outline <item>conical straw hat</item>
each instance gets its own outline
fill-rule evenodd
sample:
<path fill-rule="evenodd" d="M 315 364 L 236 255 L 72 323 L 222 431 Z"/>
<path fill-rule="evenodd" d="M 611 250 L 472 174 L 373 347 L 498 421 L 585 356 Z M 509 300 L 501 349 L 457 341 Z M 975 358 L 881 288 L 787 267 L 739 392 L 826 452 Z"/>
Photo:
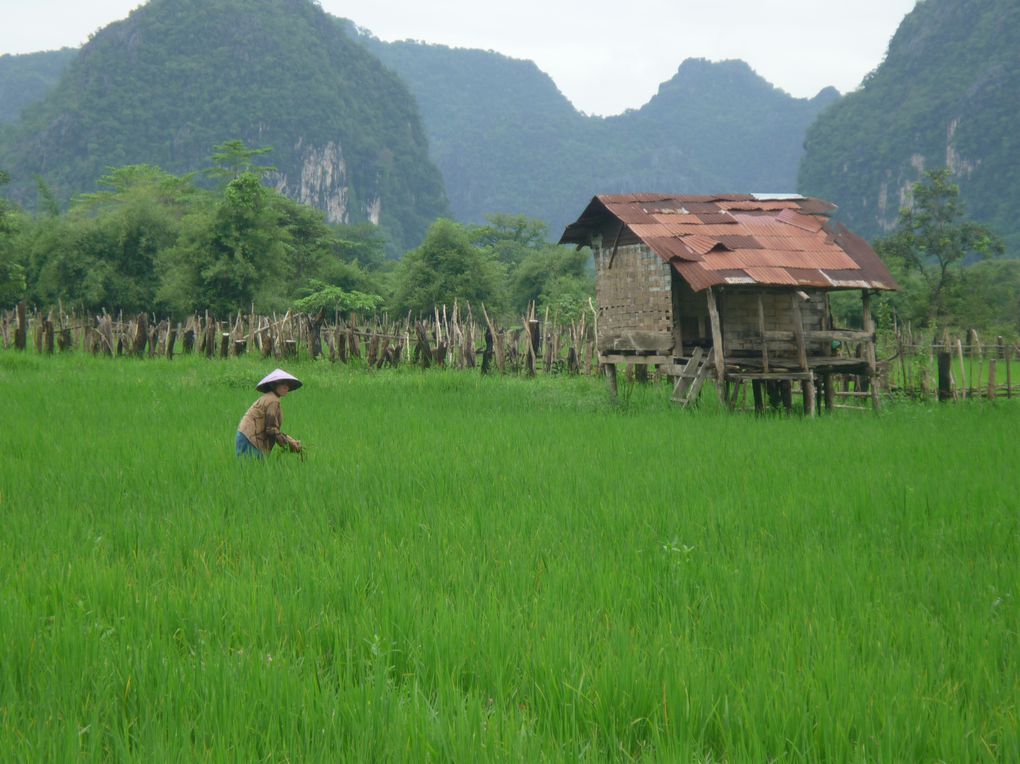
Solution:
<path fill-rule="evenodd" d="M 301 387 L 303 383 L 295 377 L 280 368 L 276 369 L 260 381 L 257 386 L 257 390 L 264 393 L 270 392 L 278 382 L 285 382 L 289 383 L 291 392 Z"/>

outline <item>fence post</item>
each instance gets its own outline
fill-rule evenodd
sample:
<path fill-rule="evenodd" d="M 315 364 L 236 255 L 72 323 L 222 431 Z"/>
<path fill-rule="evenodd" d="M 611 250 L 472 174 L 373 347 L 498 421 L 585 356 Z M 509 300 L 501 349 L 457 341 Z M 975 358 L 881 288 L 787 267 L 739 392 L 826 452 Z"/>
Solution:
<path fill-rule="evenodd" d="M 1012 398 L 1012 374 L 1011 370 L 1012 354 L 1012 345 L 1007 345 L 1004 349 L 1004 360 L 1006 368 L 1006 376 L 1007 396 L 1008 400 Z"/>
<path fill-rule="evenodd" d="M 26 350 L 27 344 L 27 331 L 26 304 L 23 300 L 16 307 L 15 347 L 15 349 L 22 351 Z"/>
<path fill-rule="evenodd" d="M 945 402 L 952 398 L 951 374 L 951 367 L 952 357 L 950 352 L 941 350 L 938 354 L 938 401 Z"/>

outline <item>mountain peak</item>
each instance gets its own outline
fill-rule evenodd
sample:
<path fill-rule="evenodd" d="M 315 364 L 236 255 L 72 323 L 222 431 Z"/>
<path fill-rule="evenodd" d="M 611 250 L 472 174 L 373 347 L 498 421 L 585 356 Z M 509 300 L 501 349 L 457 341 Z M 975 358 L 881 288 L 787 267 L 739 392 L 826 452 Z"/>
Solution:
<path fill-rule="evenodd" d="M 274 148 L 269 160 L 279 171 L 270 179 L 279 190 L 296 200 L 319 208 L 335 223 L 377 222 L 386 229 L 397 251 L 417 244 L 431 220 L 448 212 L 440 174 L 428 158 L 427 142 L 414 99 L 403 83 L 311 0 L 154 0 L 94 35 L 51 93 L 0 136 L 0 165 L 10 170 L 12 195 L 26 203 L 35 198 L 35 175 L 40 175 L 64 198 L 92 189 L 106 167 L 140 163 L 157 164 L 171 172 L 192 172 L 206 166 L 214 146 L 232 139 Z"/>

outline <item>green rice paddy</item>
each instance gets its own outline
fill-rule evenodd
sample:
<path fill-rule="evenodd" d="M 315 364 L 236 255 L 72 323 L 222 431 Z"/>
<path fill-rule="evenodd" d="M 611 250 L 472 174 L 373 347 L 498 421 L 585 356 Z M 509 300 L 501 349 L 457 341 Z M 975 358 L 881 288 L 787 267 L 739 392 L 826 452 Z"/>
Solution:
<path fill-rule="evenodd" d="M 39 357 L 0 353 L 0 380 L 7 394 L 0 443 L 0 761 L 366 761 L 971 762 L 1020 760 L 1020 497 L 1020 403 L 892 404 L 879 413 L 842 412 L 812 420 L 671 409 L 667 387 L 633 387 L 614 409 L 596 380 L 488 378 L 466 373 L 405 370 L 376 373 L 305 361 L 290 367 L 307 385 L 284 401 L 285 430 L 310 445 L 306 461 L 280 453 L 265 463 L 239 463 L 232 452 L 236 423 L 257 394 L 251 387 L 270 368 L 251 358 L 224 362 Z"/>

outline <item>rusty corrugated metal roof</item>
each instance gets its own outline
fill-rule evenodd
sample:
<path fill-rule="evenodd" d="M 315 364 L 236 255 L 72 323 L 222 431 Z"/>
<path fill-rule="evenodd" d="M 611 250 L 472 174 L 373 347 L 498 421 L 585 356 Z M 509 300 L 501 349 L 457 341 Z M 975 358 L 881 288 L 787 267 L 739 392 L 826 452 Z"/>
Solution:
<path fill-rule="evenodd" d="M 595 197 L 576 222 L 567 227 L 559 243 L 589 245 L 594 232 L 603 233 L 603 246 L 610 247 L 614 241 L 640 241 L 674 267 L 696 292 L 714 285 L 759 284 L 769 286 L 808 286 L 831 289 L 898 289 L 898 285 L 868 243 L 845 228 L 827 220 L 835 206 L 823 200 L 799 197 L 757 198 L 752 195 L 687 196 L 652 194 L 632 194 Z"/>

